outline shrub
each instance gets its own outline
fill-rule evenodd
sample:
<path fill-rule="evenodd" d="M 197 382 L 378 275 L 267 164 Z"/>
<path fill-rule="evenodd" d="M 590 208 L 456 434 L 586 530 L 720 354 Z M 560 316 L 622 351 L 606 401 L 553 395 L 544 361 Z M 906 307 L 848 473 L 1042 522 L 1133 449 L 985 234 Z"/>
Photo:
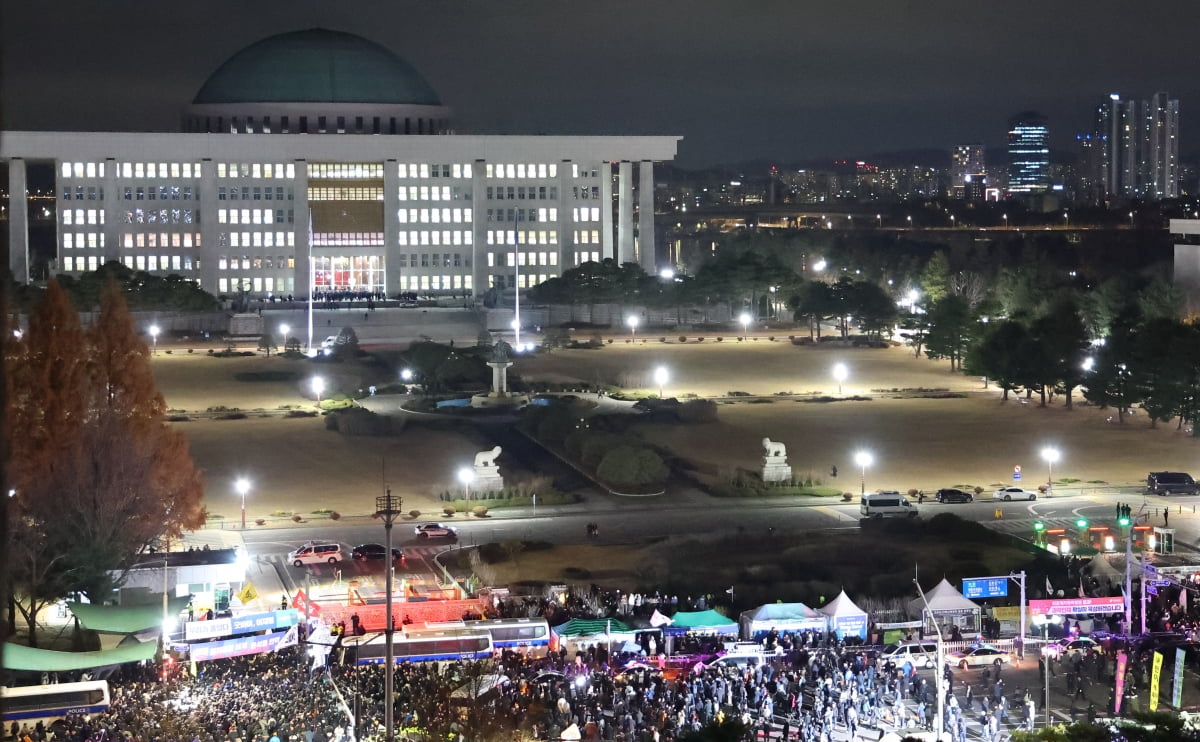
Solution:
<path fill-rule="evenodd" d="M 420 517 L 421 513 L 419 510 L 414 509 L 414 510 L 409 511 L 408 515 L 412 519 L 416 519 Z"/>
<path fill-rule="evenodd" d="M 702 336 L 697 338 L 697 342 L 704 342 L 705 340 L 706 339 Z"/>
<path fill-rule="evenodd" d="M 357 407 L 347 407 L 330 412 L 326 419 L 326 429 L 334 430 L 344 435 L 355 436 L 383 437 L 397 435 L 403 431 L 405 423 L 404 418 L 378 415 L 368 410 Z"/>
<path fill-rule="evenodd" d="M 910 497 L 916 497 L 919 493 L 918 489 L 913 488 L 908 490 L 906 494 Z"/>
<path fill-rule="evenodd" d="M 680 405 L 676 412 L 679 420 L 684 423 L 700 423 L 715 422 L 717 418 L 717 405 L 710 400 L 695 399 L 687 401 Z"/>
<path fill-rule="evenodd" d="M 584 438 L 580 451 L 580 461 L 587 467 L 595 470 L 610 452 L 624 444 L 624 439 L 620 436 L 608 433 L 594 433 Z"/>
<path fill-rule="evenodd" d="M 682 335 L 678 337 L 678 342 L 682 343 L 686 343 L 687 339 L 686 336 Z"/>
<path fill-rule="evenodd" d="M 769 341 L 774 342 L 776 338 L 774 337 L 776 336 L 769 336 L 768 339 Z"/>
<path fill-rule="evenodd" d="M 266 522 L 265 519 L 255 519 L 255 524 L 259 526 L 264 526 Z"/>
<path fill-rule="evenodd" d="M 740 336 L 737 338 L 737 342 L 742 342 L 746 339 Z"/>
<path fill-rule="evenodd" d="M 443 507 L 442 511 L 445 516 L 450 517 L 454 516 L 457 511 L 453 505 L 448 505 Z"/>
<path fill-rule="evenodd" d="M 647 485 L 661 483 L 667 478 L 668 470 L 661 457 L 651 449 L 624 445 L 620 445 L 607 452 L 597 468 L 597 476 L 603 480 L 618 486 L 642 487 Z"/>
<path fill-rule="evenodd" d="M 611 338 L 610 337 L 607 341 L 607 344 L 611 345 L 613 343 L 613 339 Z"/>
<path fill-rule="evenodd" d="M 235 420 L 246 419 L 247 417 L 246 413 L 236 412 L 231 412 L 229 413 L 221 414 L 215 419 L 222 420 Z"/>
<path fill-rule="evenodd" d="M 210 355 L 214 355 L 215 352 L 213 348 L 209 348 L 206 352 Z"/>
<path fill-rule="evenodd" d="M 479 505 L 472 508 L 472 514 L 477 517 L 485 517 L 489 509 L 485 506 Z"/>
<path fill-rule="evenodd" d="M 716 340 L 718 343 L 723 341 L 723 337 L 717 337 Z"/>
<path fill-rule="evenodd" d="M 659 339 L 661 343 L 665 343 L 667 342 L 667 338 L 665 337 L 660 337 Z"/>
<path fill-rule="evenodd" d="M 340 520 L 341 516 L 339 512 L 335 511 L 331 511 L 329 514 L 330 519 L 335 521 Z"/>
<path fill-rule="evenodd" d="M 172 354 L 172 350 L 171 349 L 167 349 L 163 352 L 167 355 L 171 355 Z"/>
<path fill-rule="evenodd" d="M 302 520 L 302 516 L 298 514 L 294 514 L 291 518 L 292 521 L 296 523 L 300 523 Z"/>
<path fill-rule="evenodd" d="M 183 422 L 190 421 L 190 417 L 183 415 L 172 415 L 167 418 L 167 422 Z"/>
<path fill-rule="evenodd" d="M 194 349 L 190 349 L 190 348 L 186 351 L 190 354 L 192 354 L 194 353 Z"/>

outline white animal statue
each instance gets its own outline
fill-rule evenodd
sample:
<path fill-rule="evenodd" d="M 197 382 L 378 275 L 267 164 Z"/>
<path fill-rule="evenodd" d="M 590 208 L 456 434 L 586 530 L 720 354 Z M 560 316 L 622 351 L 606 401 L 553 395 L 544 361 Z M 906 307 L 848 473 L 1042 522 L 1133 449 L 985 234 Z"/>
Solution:
<path fill-rule="evenodd" d="M 478 468 L 489 467 L 496 467 L 495 460 L 500 454 L 502 450 L 500 446 L 496 446 L 489 451 L 483 451 L 476 454 L 474 461 L 474 466 Z"/>
<path fill-rule="evenodd" d="M 786 446 L 781 442 L 777 442 L 773 441 L 768 438 L 763 438 L 762 444 L 766 452 L 766 456 L 769 458 L 779 457 L 780 458 L 786 458 Z"/>

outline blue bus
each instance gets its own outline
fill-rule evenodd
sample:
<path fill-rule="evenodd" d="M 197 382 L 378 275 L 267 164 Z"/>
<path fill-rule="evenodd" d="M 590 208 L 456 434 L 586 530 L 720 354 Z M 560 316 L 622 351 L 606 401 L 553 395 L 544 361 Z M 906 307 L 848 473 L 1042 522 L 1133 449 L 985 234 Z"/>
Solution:
<path fill-rule="evenodd" d="M 30 686 L 0 687 L 3 710 L 2 720 L 6 728 L 14 722 L 34 726 L 39 720 L 49 728 L 68 715 L 83 715 L 103 712 L 110 707 L 110 695 L 108 682 L 104 680 Z"/>
<path fill-rule="evenodd" d="M 487 659 L 493 657 L 493 641 L 487 632 L 463 629 L 409 630 L 393 634 L 393 654 L 396 662 L 413 662 L 455 660 Z M 386 659 L 386 635 L 380 631 L 359 636 L 347 637 L 342 641 L 343 663 L 363 665 L 384 663 Z"/>

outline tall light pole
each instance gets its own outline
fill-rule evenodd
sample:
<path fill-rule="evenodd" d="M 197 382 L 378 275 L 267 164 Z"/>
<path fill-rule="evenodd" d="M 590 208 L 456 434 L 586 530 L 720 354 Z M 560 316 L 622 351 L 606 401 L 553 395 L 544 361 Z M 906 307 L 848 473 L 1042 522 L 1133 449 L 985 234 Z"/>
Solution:
<path fill-rule="evenodd" d="M 325 382 L 323 378 L 318 376 L 319 377 L 313 377 L 310 383 L 313 392 L 316 398 L 316 402 L 319 408 L 321 397 L 321 395 L 325 388 Z"/>
<path fill-rule="evenodd" d="M 910 215 L 906 217 L 907 223 L 908 228 L 911 229 L 912 227 L 912 219 L 911 215 Z"/>
<path fill-rule="evenodd" d="M 838 391 L 839 397 L 843 392 L 843 383 L 848 377 L 848 367 L 843 363 L 836 363 L 833 368 L 832 373 L 838 384 Z"/>
<path fill-rule="evenodd" d="M 1060 459 L 1060 453 L 1058 449 L 1051 447 L 1044 447 L 1041 452 L 1042 457 L 1047 463 L 1048 469 L 1047 496 L 1052 495 L 1053 468 L 1053 464 Z"/>
<path fill-rule="evenodd" d="M 386 665 L 385 676 L 385 742 L 394 742 L 394 668 L 395 662 L 393 640 L 394 634 L 393 597 L 393 569 L 386 569 L 385 574 L 386 607 L 385 612 L 385 661 Z M 376 498 L 376 516 L 383 521 L 385 530 L 385 554 L 390 556 L 392 552 L 392 528 L 396 518 L 401 513 L 402 499 L 391 494 L 390 488 L 386 488 L 386 495 Z"/>
<path fill-rule="evenodd" d="M 288 335 L 290 331 L 290 326 L 285 323 L 280 325 L 280 330 L 283 337 L 283 345 L 286 352 L 287 349 Z"/>
<path fill-rule="evenodd" d="M 917 580 L 914 578 L 913 582 L 917 589 L 925 609 L 925 613 L 929 616 L 934 626 L 937 635 L 936 654 L 937 669 L 935 671 L 935 678 L 937 693 L 937 718 L 935 726 L 935 739 L 939 740 L 943 739 L 943 733 L 945 713 L 945 692 L 943 687 L 945 666 L 944 641 L 940 625 L 934 617 L 930 609 L 924 593 Z M 924 614 L 921 621 L 924 622 Z"/>
<path fill-rule="evenodd" d="M 654 380 L 659 388 L 659 397 L 660 399 L 664 398 L 663 388 L 669 377 L 669 373 L 666 367 L 662 366 L 655 367 L 654 376 Z"/>
<path fill-rule="evenodd" d="M 627 318 L 627 325 L 629 326 L 631 333 L 631 341 L 636 341 L 636 329 L 640 319 L 636 316 L 632 315 Z"/>
<path fill-rule="evenodd" d="M 746 336 L 748 333 L 748 327 L 751 321 L 751 318 L 749 314 L 744 312 L 739 315 L 739 320 L 743 327 L 743 336 Z"/>
<path fill-rule="evenodd" d="M 1134 225 L 1134 213 L 1135 212 L 1131 211 L 1129 213 L 1130 225 L 1131 229 Z"/>
<path fill-rule="evenodd" d="M 1007 229 L 1009 225 L 1009 218 L 1007 214 L 1003 214 L 1002 217 L 1004 221 L 1005 230 L 1006 229 Z"/>
<path fill-rule="evenodd" d="M 1069 219 L 1069 212 L 1064 212 L 1063 216 L 1065 221 L 1065 227 L 1068 228 L 1070 224 Z"/>
<path fill-rule="evenodd" d="M 855 462 L 860 468 L 861 473 L 860 486 L 860 495 L 865 495 L 865 473 L 868 466 L 872 465 L 873 461 L 873 457 L 870 452 L 863 450 L 856 453 L 854 458 Z"/>
<path fill-rule="evenodd" d="M 465 499 L 469 501 L 471 498 L 470 487 L 475 477 L 473 470 L 465 467 L 459 469 L 457 474 L 459 481 L 463 484 L 465 491 Z"/>
<path fill-rule="evenodd" d="M 236 482 L 235 486 L 241 497 L 241 527 L 244 532 L 246 526 L 246 495 L 250 488 L 250 482 L 245 478 L 239 478 Z"/>
<path fill-rule="evenodd" d="M 157 356 L 157 339 L 160 332 L 160 327 L 156 324 L 150 326 L 149 331 L 152 338 L 153 346 L 153 354 Z"/>
<path fill-rule="evenodd" d="M 877 213 L 876 217 L 877 219 L 877 225 L 880 229 L 882 226 L 882 217 L 881 213 Z"/>
<path fill-rule="evenodd" d="M 169 567 L 167 558 L 144 561 L 130 566 L 134 568 L 161 564 L 163 569 L 162 578 L 162 632 L 161 637 L 162 645 L 161 650 L 164 658 L 167 652 L 169 637 L 169 633 L 173 623 L 169 617 L 168 596 L 168 571 Z"/>

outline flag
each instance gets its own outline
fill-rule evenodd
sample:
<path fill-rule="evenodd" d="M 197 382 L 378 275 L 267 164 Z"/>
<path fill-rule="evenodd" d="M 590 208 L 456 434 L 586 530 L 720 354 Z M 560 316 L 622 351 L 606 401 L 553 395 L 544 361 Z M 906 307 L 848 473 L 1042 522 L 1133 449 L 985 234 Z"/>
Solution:
<path fill-rule="evenodd" d="M 732 595 L 734 592 L 734 587 L 731 587 L 726 590 L 726 593 Z"/>
<path fill-rule="evenodd" d="M 1081 575 L 1079 579 L 1078 598 L 1085 598 L 1085 592 Z"/>
<path fill-rule="evenodd" d="M 235 595 L 243 605 L 245 605 L 259 597 L 259 595 L 256 589 L 251 582 L 248 581 L 240 591 Z"/>
<path fill-rule="evenodd" d="M 278 651 L 285 648 L 298 645 L 298 625 L 293 625 L 276 644 L 273 651 Z"/>
<path fill-rule="evenodd" d="M 1053 595 L 1053 587 L 1050 581 L 1048 575 L 1046 578 L 1046 591 L 1047 595 Z"/>

